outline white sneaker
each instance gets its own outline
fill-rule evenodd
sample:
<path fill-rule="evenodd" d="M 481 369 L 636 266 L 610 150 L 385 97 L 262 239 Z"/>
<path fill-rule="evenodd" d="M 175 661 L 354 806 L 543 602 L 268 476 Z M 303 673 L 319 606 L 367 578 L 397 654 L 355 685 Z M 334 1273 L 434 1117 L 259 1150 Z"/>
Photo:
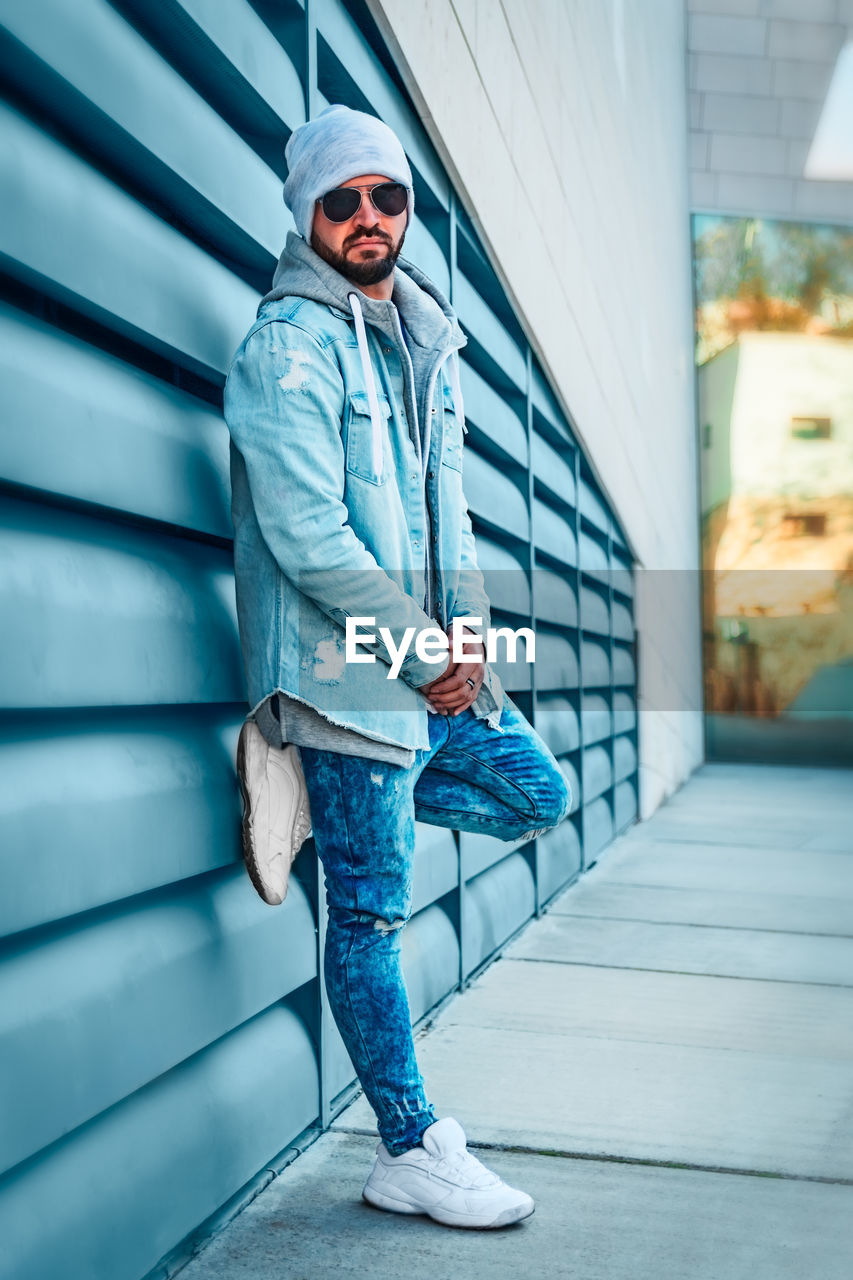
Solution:
<path fill-rule="evenodd" d="M 254 720 L 246 719 L 241 727 L 237 750 L 237 768 L 243 805 L 242 828 L 242 846 L 245 865 L 254 887 L 265 902 L 271 905 L 279 905 L 286 896 L 291 865 L 311 828 L 309 801 L 298 749 L 293 743 L 277 749 L 269 745 Z"/>
<path fill-rule="evenodd" d="M 453 1117 L 445 1117 L 429 1126 L 423 1134 L 422 1143 L 399 1156 L 392 1156 L 383 1143 L 378 1144 L 376 1160 L 363 1189 L 363 1198 L 375 1207 L 406 1214 L 425 1214 L 446 1225 L 481 1229 L 501 1227 L 523 1220 L 534 1212 L 534 1202 L 530 1196 L 509 1186 L 467 1151 L 464 1131 Z"/>

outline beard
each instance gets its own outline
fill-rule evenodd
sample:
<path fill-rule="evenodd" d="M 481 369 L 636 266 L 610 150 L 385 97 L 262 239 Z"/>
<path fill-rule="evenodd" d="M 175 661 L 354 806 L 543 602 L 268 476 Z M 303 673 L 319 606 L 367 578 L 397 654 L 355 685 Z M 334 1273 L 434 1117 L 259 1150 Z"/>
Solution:
<path fill-rule="evenodd" d="M 402 248 L 405 235 L 404 231 L 395 247 L 386 237 L 366 230 L 361 231 L 356 229 L 343 245 L 340 253 L 333 250 L 312 232 L 311 247 L 330 265 L 349 281 L 359 286 L 376 284 L 388 277 L 393 271 Z M 378 257 L 357 262 L 347 256 L 347 245 L 360 239 L 368 239 L 375 240 L 377 250 L 385 250 Z"/>

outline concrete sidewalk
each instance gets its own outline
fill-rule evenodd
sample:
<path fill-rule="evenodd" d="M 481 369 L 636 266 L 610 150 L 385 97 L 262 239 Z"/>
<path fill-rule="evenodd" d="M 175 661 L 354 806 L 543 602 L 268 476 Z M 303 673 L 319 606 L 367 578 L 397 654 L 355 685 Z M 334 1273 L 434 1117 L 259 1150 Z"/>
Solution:
<path fill-rule="evenodd" d="M 181 1280 L 387 1275 L 415 1280 L 535 1275 L 602 1280 L 848 1280 L 853 1272 L 853 782 L 850 772 L 741 765 L 704 766 L 667 805 L 604 852 L 601 862 L 524 931 L 467 992 L 450 1002 L 418 1040 L 419 1061 L 438 1114 L 458 1117 L 480 1159 L 537 1200 L 536 1214 L 526 1223 L 494 1232 L 466 1232 L 374 1210 L 359 1199 L 377 1139 L 372 1112 L 360 1096 L 321 1138 L 279 1176 L 181 1272 Z"/>

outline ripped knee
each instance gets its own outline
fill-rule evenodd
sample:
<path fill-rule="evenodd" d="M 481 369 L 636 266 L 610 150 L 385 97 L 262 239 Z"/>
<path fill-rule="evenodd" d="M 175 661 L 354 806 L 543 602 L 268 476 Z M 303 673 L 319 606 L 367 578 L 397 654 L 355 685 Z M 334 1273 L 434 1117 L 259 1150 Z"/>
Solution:
<path fill-rule="evenodd" d="M 552 828 L 546 826 L 545 827 L 535 828 L 523 833 L 520 838 L 525 841 L 529 841 L 542 835 Z"/>
<path fill-rule="evenodd" d="M 338 910 L 337 915 L 341 924 L 348 925 L 356 924 L 384 935 L 390 934 L 401 930 L 409 920 L 409 915 L 397 916 L 390 918 L 374 913 L 355 910 Z"/>
<path fill-rule="evenodd" d="M 374 917 L 374 926 L 375 930 L 381 933 L 386 934 L 402 929 L 406 923 L 405 918 L 398 918 L 390 921 L 380 917 Z"/>

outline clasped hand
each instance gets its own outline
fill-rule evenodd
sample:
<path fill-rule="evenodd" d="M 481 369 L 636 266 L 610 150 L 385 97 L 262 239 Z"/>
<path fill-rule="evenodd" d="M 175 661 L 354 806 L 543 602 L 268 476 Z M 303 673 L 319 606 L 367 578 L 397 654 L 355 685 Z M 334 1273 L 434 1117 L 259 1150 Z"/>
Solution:
<path fill-rule="evenodd" d="M 420 688 L 434 711 L 446 715 L 458 715 L 474 702 L 480 690 L 485 675 L 485 649 L 481 636 L 452 620 L 446 632 L 450 647 L 447 667 L 437 679 Z M 465 638 L 465 652 L 477 654 L 457 663 L 453 659 L 453 641 L 454 629 L 461 631 Z"/>

